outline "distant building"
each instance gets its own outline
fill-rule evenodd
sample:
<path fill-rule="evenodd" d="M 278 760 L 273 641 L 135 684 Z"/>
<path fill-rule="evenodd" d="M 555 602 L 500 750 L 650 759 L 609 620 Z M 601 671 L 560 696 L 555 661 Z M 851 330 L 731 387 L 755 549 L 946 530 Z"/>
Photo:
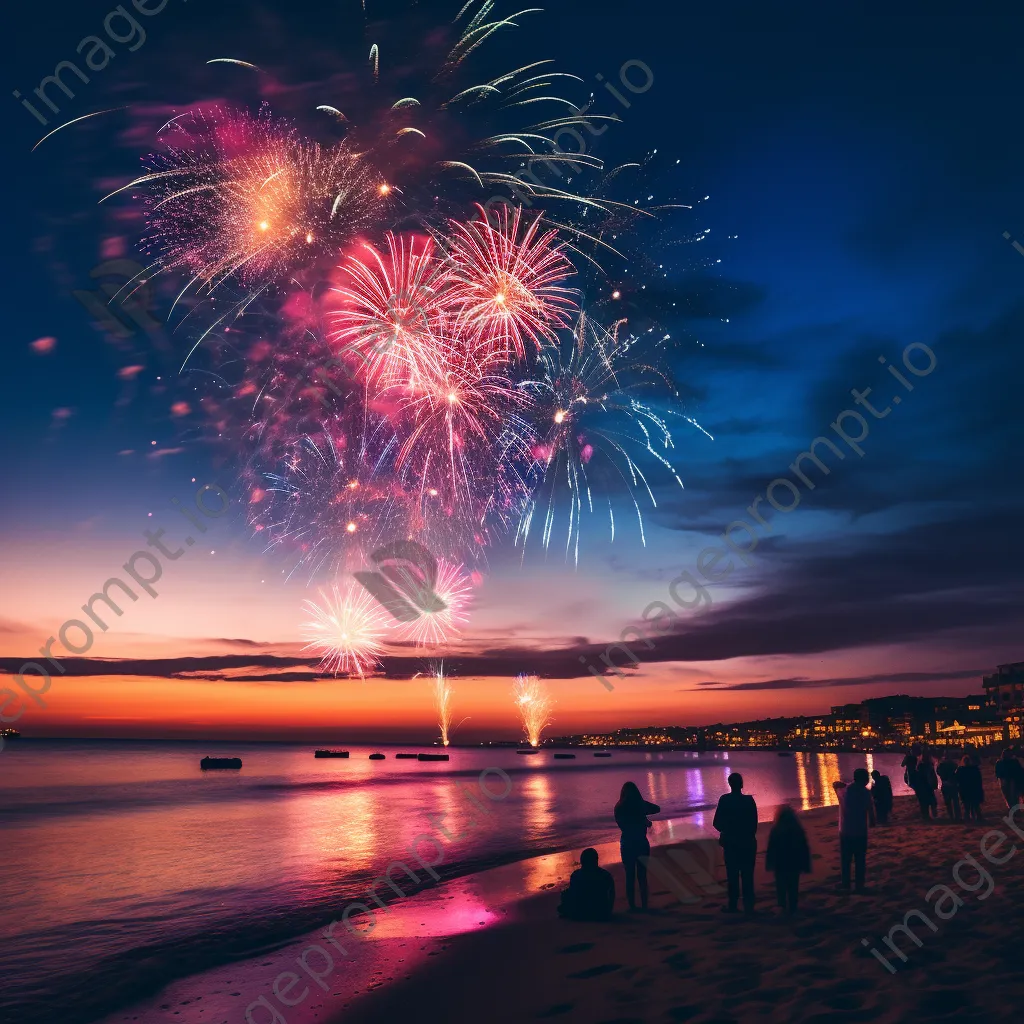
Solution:
<path fill-rule="evenodd" d="M 1007 728 L 1000 722 L 981 724 L 964 724 L 954 721 L 951 725 L 938 728 L 933 734 L 925 737 L 934 746 L 953 745 L 961 748 L 967 742 L 981 747 L 1007 739 Z"/>
<path fill-rule="evenodd" d="M 983 677 L 983 684 L 989 701 L 994 708 L 1003 713 L 1016 709 L 1024 708 L 1024 662 L 999 665 L 995 674 Z"/>

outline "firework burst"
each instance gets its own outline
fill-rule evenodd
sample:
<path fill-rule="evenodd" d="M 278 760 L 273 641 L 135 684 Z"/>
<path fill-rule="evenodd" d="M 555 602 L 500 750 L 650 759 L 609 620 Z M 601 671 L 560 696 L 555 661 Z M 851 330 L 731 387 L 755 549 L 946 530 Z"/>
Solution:
<path fill-rule="evenodd" d="M 370 551 L 410 532 L 411 500 L 387 473 L 376 471 L 394 445 L 381 441 L 372 452 L 362 435 L 351 436 L 339 431 L 337 436 L 327 430 L 318 436 L 303 436 L 279 457 L 279 469 L 260 474 L 250 493 L 249 525 L 264 541 L 268 551 L 289 552 L 295 567 L 303 566 L 310 578 L 324 571 L 336 577 L 365 562 Z"/>
<path fill-rule="evenodd" d="M 525 738 L 529 745 L 536 748 L 540 746 L 542 733 L 551 720 L 552 701 L 544 684 L 535 676 L 522 674 L 518 676 L 513 689 L 513 696 L 523 727 Z"/>
<path fill-rule="evenodd" d="M 469 536 L 480 539 L 487 513 L 495 507 L 521 509 L 527 493 L 515 472 L 505 472 L 505 467 L 528 456 L 528 426 L 522 415 L 530 400 L 508 375 L 504 357 L 485 345 L 478 346 L 466 338 L 451 338 L 446 347 L 446 360 L 435 367 L 420 391 L 408 398 L 404 411 L 407 428 L 396 459 L 396 467 L 409 489 L 418 486 L 425 520 L 443 530 L 439 515 Z"/>
<path fill-rule="evenodd" d="M 299 137 L 291 126 L 262 109 L 256 116 L 217 109 L 174 118 L 167 126 L 171 142 L 164 152 L 150 156 L 145 173 L 125 187 L 144 190 L 148 207 L 149 232 L 147 246 L 163 270 L 186 270 L 192 281 L 212 289 L 232 278 L 249 287 L 279 283 L 283 277 L 352 241 L 358 233 L 378 223 L 388 203 L 379 174 L 364 157 L 343 144 L 328 148 Z"/>
<path fill-rule="evenodd" d="M 534 397 L 538 439 L 533 449 L 535 461 L 530 498 L 516 538 L 524 544 L 539 517 L 542 543 L 546 549 L 552 540 L 562 495 L 567 496 L 566 553 L 572 550 L 578 562 L 581 521 L 585 512 L 594 513 L 595 497 L 607 510 L 612 541 L 615 535 L 613 495 L 625 493 L 639 526 L 641 539 L 645 543 L 642 501 L 657 508 L 655 495 L 642 463 L 647 460 L 681 489 L 684 485 L 668 457 L 674 446 L 669 417 L 681 418 L 703 432 L 695 420 L 671 408 L 663 413 L 641 398 L 665 398 L 667 407 L 678 394 L 668 377 L 654 366 L 633 356 L 638 338 L 620 333 L 622 322 L 607 330 L 582 313 L 571 336 L 544 350 L 540 359 L 538 377 L 520 383 Z"/>
<path fill-rule="evenodd" d="M 524 359 L 528 344 L 538 349 L 544 339 L 555 340 L 555 329 L 569 325 L 576 304 L 571 291 L 560 284 L 575 272 L 554 230 L 540 232 L 541 216 L 537 216 L 524 230 L 520 231 L 521 209 L 502 205 L 492 214 L 497 224 L 492 225 L 483 209 L 479 207 L 481 219 L 465 223 L 452 221 L 447 244 L 452 276 L 449 301 L 455 311 L 460 329 L 496 347 L 503 354 L 512 352 Z"/>
<path fill-rule="evenodd" d="M 431 588 L 442 606 L 433 611 L 433 605 L 410 622 L 404 624 L 398 629 L 401 638 L 422 647 L 436 647 L 446 645 L 456 638 L 469 620 L 468 609 L 472 593 L 470 578 L 462 567 L 439 559 L 436 580 Z"/>
<path fill-rule="evenodd" d="M 361 362 L 361 375 L 376 388 L 403 387 L 416 391 L 429 376 L 437 374 L 437 365 L 445 356 L 436 336 L 443 312 L 444 278 L 441 263 L 435 258 L 432 239 L 393 235 L 390 231 L 386 237 L 387 249 L 383 254 L 366 242 L 347 258 L 334 291 L 338 304 L 329 315 L 331 326 L 329 341 L 337 352 L 352 352 Z"/>
<path fill-rule="evenodd" d="M 629 354 L 635 342 L 579 313 L 583 293 L 567 286 L 590 245 L 621 256 L 609 243 L 647 210 L 608 199 L 601 161 L 584 151 L 562 152 L 555 139 L 602 120 L 557 94 L 561 76 L 545 61 L 528 63 L 485 81 L 464 82 L 475 49 L 531 11 L 498 18 L 493 0 L 470 0 L 455 17 L 455 39 L 444 29 L 422 32 L 418 12 L 394 25 L 413 49 L 395 60 L 388 45 L 360 46 L 362 66 L 332 77 L 348 94 L 313 98 L 323 133 L 310 137 L 263 107 L 254 113 L 213 106 L 177 115 L 156 133 L 162 149 L 145 160 L 145 173 L 125 187 L 144 200 L 151 267 L 184 276 L 179 300 L 190 309 L 177 328 L 190 333 L 189 372 L 209 386 L 202 402 L 210 439 L 239 453 L 250 495 L 250 526 L 273 549 L 287 549 L 310 576 L 339 580 L 387 544 L 422 542 L 439 565 L 438 592 L 444 608 L 406 625 L 404 639 L 427 646 L 447 643 L 463 626 L 469 593 L 465 566 L 484 567 L 487 546 L 516 523 L 523 544 L 535 528 L 548 547 L 568 495 L 567 549 L 579 550 L 581 518 L 605 497 L 614 540 L 613 495 L 626 491 L 644 534 L 640 503 L 655 502 L 647 461 L 682 486 L 669 461 L 672 382 Z M 310 607 L 309 640 L 331 670 L 363 675 L 376 662 L 383 633 L 371 597 L 335 588 Z M 232 72 L 261 70 L 233 57 Z M 533 168 L 552 174 L 553 185 L 543 185 Z M 545 698 L 536 739 L 551 703 Z"/>
<path fill-rule="evenodd" d="M 379 664 L 386 628 L 386 619 L 380 604 L 362 587 L 353 585 L 343 592 L 335 585 L 329 593 L 320 592 L 320 602 L 306 601 L 302 607 L 312 617 L 303 626 L 303 638 L 308 641 L 304 649 L 320 656 L 322 669 L 336 676 L 339 672 L 362 677 Z"/>

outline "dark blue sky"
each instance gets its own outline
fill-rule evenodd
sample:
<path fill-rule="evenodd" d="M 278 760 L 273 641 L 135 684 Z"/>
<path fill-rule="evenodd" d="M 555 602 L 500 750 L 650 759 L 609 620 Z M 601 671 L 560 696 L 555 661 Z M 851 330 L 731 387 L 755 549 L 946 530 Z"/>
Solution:
<path fill-rule="evenodd" d="M 687 201 L 709 197 L 662 235 L 663 290 L 688 313 L 665 324 L 680 341 L 675 365 L 695 416 L 716 440 L 680 430 L 678 466 L 688 490 L 667 498 L 655 518 L 654 551 L 592 549 L 580 572 L 611 585 L 596 641 L 636 616 L 666 564 L 691 563 L 704 538 L 718 533 L 851 401 L 850 389 L 895 384 L 878 365 L 879 354 L 893 362 L 912 341 L 930 345 L 938 367 L 874 432 L 864 460 L 848 461 L 759 551 L 765 557 L 727 589 L 731 595 L 683 638 L 701 663 L 731 658 L 827 655 L 894 644 L 893 670 L 919 662 L 931 680 L 1007 660 L 1020 633 L 1022 484 L 1019 470 L 1024 263 L 1002 232 L 1024 239 L 1024 142 L 1019 131 L 1021 14 L 1007 3 L 969 14 L 964 4 L 895 5 L 894 13 L 863 14 L 803 4 L 780 11 L 753 4 L 680 5 L 566 0 L 528 18 L 514 44 L 534 58 L 552 56 L 598 91 L 594 111 L 622 115 L 595 151 L 612 163 L 657 150 L 672 176 L 658 183 Z M 85 288 L 114 225 L 96 206 L 102 184 L 124 182 L 136 167 L 119 113 L 68 129 L 29 153 L 44 129 L 11 98 L 4 109 L 9 178 L 4 275 L 7 297 L 6 392 L 0 415 L 9 473 L 0 522 L 10 537 L 99 515 L 111 532 L 207 467 L 199 448 L 157 458 L 117 454 L 179 447 L 179 425 L 168 411 L 189 389 L 173 379 L 174 361 L 140 332 L 116 345 L 97 330 L 70 291 Z M 145 21 L 148 39 L 134 54 L 124 48 L 63 110 L 69 118 L 126 102 L 183 103 L 224 93 L 224 81 L 203 65 L 212 56 L 238 56 L 304 77 L 304 52 L 319 54 L 358 23 L 336 6 L 303 2 L 217 5 L 211 0 L 169 0 L 166 9 Z M 97 31 L 111 6 L 90 2 L 22 8 L 7 31 L 20 42 L 4 67 L 9 87 L 26 93 L 88 34 Z M 654 84 L 625 111 L 599 86 L 631 58 L 651 67 Z M 46 335 L 58 339 L 54 351 L 40 355 L 29 343 Z M 766 688 L 790 686 L 791 666 Z"/>

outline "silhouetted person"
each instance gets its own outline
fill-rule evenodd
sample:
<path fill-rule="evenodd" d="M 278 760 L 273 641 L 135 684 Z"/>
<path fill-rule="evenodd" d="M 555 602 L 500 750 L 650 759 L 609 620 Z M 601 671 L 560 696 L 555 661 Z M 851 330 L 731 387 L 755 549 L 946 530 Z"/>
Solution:
<path fill-rule="evenodd" d="M 921 816 L 925 820 L 930 820 L 933 815 L 937 817 L 937 804 L 935 792 L 938 787 L 938 779 L 930 756 L 926 753 L 921 758 L 912 777 L 913 779 L 912 787 L 918 800 Z"/>
<path fill-rule="evenodd" d="M 847 786 L 840 782 L 835 784 L 836 794 L 839 801 L 839 817 L 841 872 L 841 888 L 848 891 L 850 887 L 850 861 L 855 863 L 855 891 L 864 892 L 869 823 L 872 827 L 876 823 L 872 797 L 867 788 L 869 777 L 867 769 L 859 768 L 854 771 L 853 785 Z"/>
<path fill-rule="evenodd" d="M 981 805 L 984 800 L 983 781 L 980 768 L 972 762 L 972 757 L 966 753 L 962 758 L 961 765 L 957 769 L 955 775 L 963 808 L 963 816 L 965 821 L 981 821 Z"/>
<path fill-rule="evenodd" d="M 726 912 L 736 912 L 742 879 L 742 888 L 744 911 L 750 915 L 754 909 L 754 870 L 757 848 L 756 834 L 758 821 L 756 804 L 753 797 L 742 793 L 743 779 L 739 773 L 733 773 L 728 778 L 730 792 L 720 797 L 712 825 L 720 834 L 720 844 L 723 848 L 728 882 L 728 906 L 722 909 Z"/>
<path fill-rule="evenodd" d="M 564 890 L 558 912 L 564 918 L 580 921 L 605 921 L 611 917 L 615 896 L 615 888 L 612 874 L 599 866 L 597 850 L 588 847 L 580 854 L 580 867 L 571 873 L 568 889 Z"/>
<path fill-rule="evenodd" d="M 1012 763 L 1015 765 L 1016 775 L 1016 796 L 1018 802 L 1024 801 L 1024 768 L 1019 759 L 1020 749 L 1015 747 L 1015 756 Z"/>
<path fill-rule="evenodd" d="M 941 793 L 943 797 L 947 813 L 951 820 L 960 821 L 963 815 L 957 778 L 957 766 L 952 752 L 947 751 L 942 762 L 937 766 L 936 771 L 941 783 Z"/>
<path fill-rule="evenodd" d="M 873 799 L 877 819 L 879 824 L 887 824 L 889 815 L 892 810 L 894 798 L 890 780 L 887 775 L 883 775 L 876 769 L 871 772 L 873 785 L 870 791 Z"/>
<path fill-rule="evenodd" d="M 635 879 L 639 882 L 642 909 L 648 909 L 648 892 L 646 867 L 640 858 L 650 855 L 650 846 L 646 832 L 652 826 L 646 815 L 659 813 L 660 807 L 643 799 L 635 782 L 626 782 L 622 787 L 619 800 L 614 807 L 615 822 L 621 830 L 620 849 L 626 880 L 626 892 L 629 909 L 635 910 Z"/>
<path fill-rule="evenodd" d="M 1020 797 L 1019 782 L 1022 770 L 1020 762 L 1015 756 L 1012 748 L 1008 747 L 1002 751 L 1002 755 L 995 765 L 995 774 L 1002 794 L 1008 808 L 1012 808 L 1017 802 Z"/>
<path fill-rule="evenodd" d="M 790 915 L 797 909 L 800 874 L 811 872 L 811 855 L 805 832 L 795 812 L 789 805 L 783 804 L 778 810 L 768 840 L 766 856 L 766 869 L 775 874 L 776 888 L 778 903 L 786 916 Z"/>
<path fill-rule="evenodd" d="M 905 769 L 904 776 L 905 784 L 912 789 L 915 789 L 913 778 L 916 773 L 919 749 L 915 744 L 908 753 L 904 756 L 900 766 Z"/>

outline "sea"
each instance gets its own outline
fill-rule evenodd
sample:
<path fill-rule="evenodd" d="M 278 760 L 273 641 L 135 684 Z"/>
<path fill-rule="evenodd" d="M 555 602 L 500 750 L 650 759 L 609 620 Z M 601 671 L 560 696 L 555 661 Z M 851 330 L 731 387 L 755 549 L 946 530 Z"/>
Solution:
<path fill-rule="evenodd" d="M 831 784 L 862 766 L 888 774 L 897 794 L 905 792 L 899 754 L 732 752 L 613 751 L 612 758 L 594 758 L 592 749 L 578 748 L 573 760 L 556 760 L 548 749 L 528 756 L 506 747 L 450 747 L 448 763 L 395 759 L 393 754 L 437 748 L 351 746 L 349 759 L 315 759 L 308 744 L 37 740 L 9 741 L 0 759 L 0 1021 L 85 1023 L 153 994 L 169 982 L 220 964 L 257 956 L 329 920 L 333 909 L 355 897 L 393 860 L 408 859 L 407 848 L 417 835 L 436 833 L 439 822 L 457 836 L 468 810 L 479 824 L 449 846 L 440 881 L 513 861 L 610 842 L 618 836 L 611 811 L 624 781 L 634 781 L 646 798 L 662 807 L 649 837 L 656 844 L 709 833 L 713 810 L 731 772 L 740 771 L 764 821 L 782 801 L 804 809 L 836 802 Z M 198 762 L 206 755 L 242 758 L 242 770 L 202 772 Z M 501 769 L 486 776 L 493 801 L 480 797 L 479 776 L 487 768 Z M 472 810 L 465 791 L 475 792 L 487 811 Z M 375 750 L 387 759 L 368 760 Z"/>

